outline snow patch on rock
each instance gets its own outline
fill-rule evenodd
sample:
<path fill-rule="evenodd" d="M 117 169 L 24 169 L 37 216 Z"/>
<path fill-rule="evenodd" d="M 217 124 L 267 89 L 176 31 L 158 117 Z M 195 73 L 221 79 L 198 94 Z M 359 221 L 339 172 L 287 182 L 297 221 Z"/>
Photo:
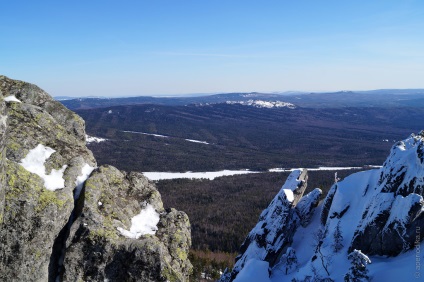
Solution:
<path fill-rule="evenodd" d="M 11 95 L 6 97 L 5 96 L 4 101 L 8 102 L 12 102 L 23 103 L 13 95 Z"/>
<path fill-rule="evenodd" d="M 147 204 L 145 208 L 141 210 L 139 214 L 135 216 L 131 219 L 131 225 L 130 230 L 126 230 L 120 227 L 117 228 L 120 233 L 124 236 L 128 238 L 138 239 L 143 235 L 150 234 L 154 235 L 158 229 L 157 225 L 160 219 L 160 217 L 152 205 Z"/>
<path fill-rule="evenodd" d="M 82 167 L 81 172 L 81 173 L 77 178 L 75 182 L 76 187 L 74 193 L 74 199 L 78 199 L 79 197 L 84 183 L 88 178 L 91 173 L 96 167 L 93 167 L 88 164 L 86 164 Z"/>
<path fill-rule="evenodd" d="M 50 174 L 46 174 L 45 161 L 56 151 L 49 147 L 40 144 L 33 149 L 29 151 L 25 158 L 21 160 L 19 164 L 25 168 L 26 170 L 39 176 L 44 180 L 44 185 L 46 189 L 53 191 L 59 189 L 64 188 L 64 183 L 63 174 L 67 166 L 65 164 L 60 170 L 52 169 Z"/>

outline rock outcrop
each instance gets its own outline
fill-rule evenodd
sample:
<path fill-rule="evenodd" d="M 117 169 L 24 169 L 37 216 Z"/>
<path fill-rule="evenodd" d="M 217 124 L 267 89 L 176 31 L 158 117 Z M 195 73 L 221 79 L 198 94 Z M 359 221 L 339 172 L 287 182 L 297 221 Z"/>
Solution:
<path fill-rule="evenodd" d="M 232 281 L 244 267 L 250 259 L 261 260 L 268 262 L 271 268 L 275 265 L 281 262 L 282 256 L 284 260 L 287 249 L 292 243 L 294 235 L 299 225 L 307 223 L 314 211 L 318 203 L 322 191 L 318 188 L 302 198 L 304 192 L 307 186 L 307 169 L 293 171 L 289 176 L 287 180 L 270 204 L 260 215 L 259 221 L 249 234 L 240 249 L 240 254 L 236 259 L 235 265 L 231 273 L 226 273 L 222 276 L 221 281 Z"/>
<path fill-rule="evenodd" d="M 295 198 L 289 191 L 282 189 L 261 216 L 257 225 L 252 229 L 242 246 L 233 271 L 223 274 L 220 281 L 368 281 L 374 278 L 378 281 L 397 281 L 414 279 L 414 268 L 409 264 L 424 259 L 419 250 L 423 247 L 424 229 L 424 130 L 417 135 L 412 134 L 409 138 L 394 145 L 389 156 L 381 168 L 353 174 L 332 186 L 322 204 L 318 206 L 320 191 L 315 190 L 300 199 L 294 208 Z M 300 173 L 294 171 L 289 177 L 285 185 L 287 188 Z M 381 264 L 374 267 L 372 255 L 378 255 L 377 260 Z M 316 208 L 321 213 L 313 213 Z"/>
<path fill-rule="evenodd" d="M 362 215 L 362 220 L 356 231 L 351 245 L 350 250 L 359 249 L 368 254 L 373 255 L 380 255 L 395 256 L 414 247 L 416 240 L 417 230 L 424 230 L 424 203 L 423 199 L 424 193 L 424 140 L 424 131 L 417 135 L 413 135 L 407 139 L 396 144 L 392 149 L 389 157 L 386 161 L 381 169 L 377 185 L 373 191 L 366 192 L 374 194 L 367 202 Z"/>
<path fill-rule="evenodd" d="M 34 85 L 0 76 L 0 281 L 54 281 L 58 278 L 65 281 L 187 281 L 192 266 L 187 258 L 190 243 L 190 225 L 186 214 L 175 210 L 164 210 L 159 192 L 139 173 L 126 173 L 109 166 L 97 168 L 96 161 L 85 145 L 85 135 L 84 120 L 53 99 L 45 92 Z M 132 220 L 147 207 L 156 220 L 132 237 Z"/>
<path fill-rule="evenodd" d="M 85 190 L 78 203 L 75 215 L 77 219 L 72 226 L 68 237 L 64 265 L 64 281 L 76 281 L 80 279 L 84 281 L 186 281 L 191 266 L 187 258 L 188 251 L 191 244 L 189 220 L 186 214 L 175 210 L 164 210 L 159 194 L 155 187 L 150 183 L 139 173 L 124 173 L 111 166 L 103 166 L 95 170 L 85 184 Z M 159 214 L 156 234 L 141 236 L 137 239 L 124 237 L 119 230 L 127 230 L 132 225 L 131 220 L 150 204 Z"/>

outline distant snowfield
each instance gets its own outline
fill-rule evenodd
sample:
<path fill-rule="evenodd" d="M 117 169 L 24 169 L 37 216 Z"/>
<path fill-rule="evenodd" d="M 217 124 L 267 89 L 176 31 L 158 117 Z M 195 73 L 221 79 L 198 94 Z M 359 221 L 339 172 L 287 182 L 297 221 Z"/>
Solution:
<path fill-rule="evenodd" d="M 309 171 L 327 171 L 346 170 L 353 170 L 366 169 L 379 168 L 382 166 L 372 165 L 366 165 L 368 166 L 360 167 L 327 167 L 309 168 L 305 168 Z M 267 170 L 270 172 L 289 172 L 302 168 L 274 168 Z"/>
<path fill-rule="evenodd" d="M 294 104 L 286 102 L 280 101 L 271 101 L 255 100 L 251 100 L 253 99 L 246 101 L 226 101 L 226 104 L 238 104 L 247 106 L 251 106 L 259 108 L 284 108 L 282 107 L 293 109 L 297 107 Z"/>
<path fill-rule="evenodd" d="M 165 138 L 169 138 L 169 136 L 156 134 L 142 132 L 132 131 L 124 131 L 122 132 L 128 133 L 139 134 L 152 136 Z"/>
<path fill-rule="evenodd" d="M 188 179 L 207 179 L 212 180 L 218 177 L 236 175 L 243 174 L 256 173 L 260 173 L 256 171 L 242 170 L 221 170 L 223 171 L 207 172 L 190 172 L 192 171 L 182 173 L 178 172 L 143 172 L 144 176 L 153 181 L 163 180 L 170 179 L 179 179 L 183 178 Z"/>
<path fill-rule="evenodd" d="M 165 138 L 176 138 L 180 139 L 181 138 L 169 136 L 165 135 L 155 134 L 143 132 L 131 131 L 121 131 L 127 133 L 140 134 L 145 135 L 158 137 Z M 186 141 L 194 143 L 207 144 L 211 144 L 205 141 L 196 140 L 192 139 L 183 139 Z"/>
<path fill-rule="evenodd" d="M 202 141 L 190 139 L 185 139 L 186 141 L 196 143 L 207 144 L 211 144 L 205 141 Z"/>
<path fill-rule="evenodd" d="M 251 171 L 246 169 L 244 170 L 227 170 L 207 172 L 190 172 L 192 171 L 184 172 L 143 172 L 144 176 L 153 181 L 165 180 L 174 179 L 207 179 L 212 180 L 218 177 L 227 176 L 246 174 L 255 173 L 264 173 L 260 171 Z M 367 168 L 378 168 L 381 166 L 367 166 L 363 167 L 328 167 L 310 168 L 306 168 L 307 170 L 312 171 L 326 171 L 349 170 L 357 170 Z M 296 170 L 303 168 L 292 168 L 288 169 L 278 168 L 268 169 L 268 172 L 290 172 Z"/>

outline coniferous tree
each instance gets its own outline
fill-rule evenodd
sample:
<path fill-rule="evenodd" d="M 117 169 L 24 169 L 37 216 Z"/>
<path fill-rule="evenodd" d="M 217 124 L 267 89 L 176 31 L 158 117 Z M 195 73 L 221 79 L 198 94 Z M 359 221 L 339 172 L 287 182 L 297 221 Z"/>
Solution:
<path fill-rule="evenodd" d="M 364 254 L 359 250 L 354 250 L 347 256 L 351 263 L 351 266 L 348 271 L 344 277 L 344 281 L 347 282 L 365 282 L 369 281 L 368 270 L 366 267 L 367 264 L 371 263 L 371 260 Z"/>
<path fill-rule="evenodd" d="M 336 253 L 340 251 L 343 247 L 343 238 L 340 227 L 340 221 L 339 221 L 336 227 L 334 234 L 334 241 L 333 246 L 334 250 Z"/>

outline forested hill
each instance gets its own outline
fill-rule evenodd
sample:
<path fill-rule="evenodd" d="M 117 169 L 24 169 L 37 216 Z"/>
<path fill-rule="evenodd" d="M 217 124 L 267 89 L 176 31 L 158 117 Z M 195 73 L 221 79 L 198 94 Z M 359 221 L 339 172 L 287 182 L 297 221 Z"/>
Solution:
<path fill-rule="evenodd" d="M 374 107 L 358 108 L 259 108 L 237 104 L 217 104 L 200 106 L 129 105 L 75 111 L 86 120 L 88 134 L 108 139 L 108 141 L 89 145 L 100 163 L 110 163 L 120 168 L 141 171 L 197 171 L 244 168 L 262 170 L 277 167 L 349 166 L 360 166 L 370 164 L 381 164 L 394 141 L 400 139 L 411 132 L 417 132 L 423 127 L 424 115 L 424 108 L 378 108 Z"/>
<path fill-rule="evenodd" d="M 224 103 L 234 101 L 247 101 L 251 100 L 288 102 L 296 105 L 302 107 L 338 108 L 343 107 L 424 107 L 424 90 L 420 89 L 394 90 L 350 91 L 344 91 L 325 93 L 306 93 L 302 92 L 268 93 L 229 93 L 209 95 L 162 97 L 141 96 L 137 97 L 113 98 L 85 98 L 57 97 L 65 106 L 72 110 L 108 107 L 122 105 L 149 104 L 174 105 L 205 104 L 211 104 Z"/>

